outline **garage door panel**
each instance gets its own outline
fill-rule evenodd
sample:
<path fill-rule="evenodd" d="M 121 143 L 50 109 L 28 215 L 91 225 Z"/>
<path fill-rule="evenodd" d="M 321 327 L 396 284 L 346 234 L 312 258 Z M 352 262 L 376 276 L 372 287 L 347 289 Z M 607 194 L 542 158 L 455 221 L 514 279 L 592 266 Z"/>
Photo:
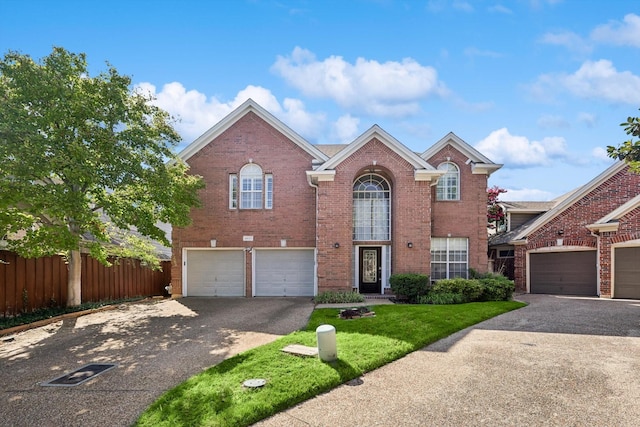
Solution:
<path fill-rule="evenodd" d="M 614 276 L 614 298 L 619 298 L 640 299 L 640 247 L 628 247 L 626 248 L 616 248 L 614 254 L 615 269 Z"/>
<path fill-rule="evenodd" d="M 256 250 L 255 259 L 255 296 L 313 296 L 314 292 L 315 272 L 315 255 L 313 250 L 303 249 L 305 250 Z"/>
<path fill-rule="evenodd" d="M 188 296 L 244 296 L 245 287 L 244 282 L 244 251 L 240 250 L 189 250 L 186 255 L 187 263 L 186 287 Z"/>
<path fill-rule="evenodd" d="M 572 252 L 530 253 L 530 293 L 536 293 L 570 295 L 587 295 L 592 296 L 597 294 L 596 251 L 576 251 Z"/>

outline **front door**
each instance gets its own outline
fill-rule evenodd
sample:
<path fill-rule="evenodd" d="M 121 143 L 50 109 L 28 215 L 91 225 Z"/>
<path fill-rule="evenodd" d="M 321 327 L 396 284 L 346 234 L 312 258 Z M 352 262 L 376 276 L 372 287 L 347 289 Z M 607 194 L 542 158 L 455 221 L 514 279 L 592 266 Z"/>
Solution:
<path fill-rule="evenodd" d="M 381 293 L 381 277 L 382 271 L 381 258 L 381 247 L 359 247 L 359 289 L 360 293 Z"/>

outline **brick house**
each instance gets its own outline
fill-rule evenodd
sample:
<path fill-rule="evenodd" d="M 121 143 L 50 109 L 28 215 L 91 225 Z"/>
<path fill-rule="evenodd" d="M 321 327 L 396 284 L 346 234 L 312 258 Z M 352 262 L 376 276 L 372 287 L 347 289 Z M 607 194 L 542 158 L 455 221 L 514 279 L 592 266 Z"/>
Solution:
<path fill-rule="evenodd" d="M 433 279 L 466 276 L 469 268 L 487 272 L 486 192 L 488 175 L 501 168 L 451 132 L 421 154 L 413 152 L 376 124 L 348 145 L 312 145 L 252 100 L 248 100 L 184 149 L 179 156 L 189 164 L 191 173 L 202 176 L 207 186 L 201 192 L 202 207 L 192 210 L 192 226 L 173 229 L 172 295 L 177 296 L 312 296 L 327 290 L 357 291 L 362 293 L 383 294 L 389 292 L 389 276 L 393 273 L 425 273 Z"/>
<path fill-rule="evenodd" d="M 490 252 L 497 266 L 505 260 L 500 260 L 501 255 L 511 255 L 513 259 L 513 275 L 518 289 L 524 292 L 573 295 L 597 295 L 608 298 L 640 298 L 640 205 L 640 175 L 632 173 L 624 162 L 617 162 L 585 185 L 552 202 L 546 207 L 542 204 L 536 205 L 540 212 L 502 235 L 496 235 L 490 239 Z M 518 215 L 519 204 L 515 203 L 514 213 Z M 507 212 L 512 207 L 507 205 Z"/>

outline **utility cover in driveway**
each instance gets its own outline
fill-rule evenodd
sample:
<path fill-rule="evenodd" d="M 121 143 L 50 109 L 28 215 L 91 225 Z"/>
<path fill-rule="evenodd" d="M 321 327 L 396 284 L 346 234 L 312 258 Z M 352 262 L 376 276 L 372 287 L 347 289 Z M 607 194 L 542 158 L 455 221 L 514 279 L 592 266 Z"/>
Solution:
<path fill-rule="evenodd" d="M 107 371 L 115 367 L 117 364 L 88 364 L 71 372 L 44 383 L 41 383 L 42 386 L 56 386 L 69 387 L 78 385 L 83 383 L 98 375 Z"/>

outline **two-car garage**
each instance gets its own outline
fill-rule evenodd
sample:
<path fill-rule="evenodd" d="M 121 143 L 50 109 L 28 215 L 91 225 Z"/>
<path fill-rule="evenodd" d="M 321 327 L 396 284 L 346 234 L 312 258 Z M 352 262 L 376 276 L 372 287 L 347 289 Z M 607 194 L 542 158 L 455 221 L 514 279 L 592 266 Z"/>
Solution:
<path fill-rule="evenodd" d="M 530 275 L 529 280 L 531 293 L 537 293 L 561 295 L 575 295 L 594 296 L 598 294 L 597 250 L 589 250 L 557 252 L 533 252 L 529 254 L 529 261 Z M 623 246 L 613 248 L 612 252 L 613 288 L 612 297 L 623 299 L 640 299 L 640 246 Z"/>
<path fill-rule="evenodd" d="M 311 248 L 274 249 L 270 248 L 253 248 L 250 252 L 244 249 L 194 248 L 184 250 L 185 267 L 183 271 L 183 295 L 188 296 L 247 296 L 246 290 L 247 262 L 252 263 L 250 271 L 252 287 L 251 296 L 314 296 L 316 270 L 315 261 L 315 250 Z"/>

